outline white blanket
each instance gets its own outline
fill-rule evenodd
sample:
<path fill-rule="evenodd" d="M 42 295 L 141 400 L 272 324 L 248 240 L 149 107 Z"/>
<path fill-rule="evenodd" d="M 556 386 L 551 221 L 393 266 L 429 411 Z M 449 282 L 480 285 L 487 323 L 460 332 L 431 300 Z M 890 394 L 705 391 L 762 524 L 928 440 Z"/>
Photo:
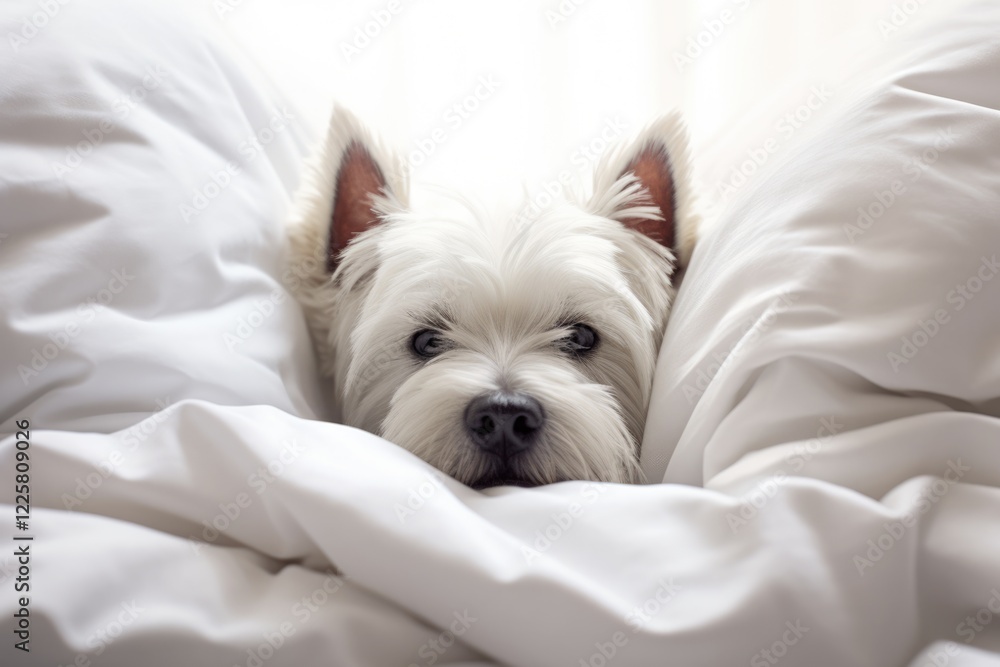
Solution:
<path fill-rule="evenodd" d="M 892 46 L 894 55 L 851 90 L 834 91 L 835 114 L 796 133 L 794 147 L 735 190 L 724 215 L 702 240 L 680 293 L 662 351 L 642 456 L 648 486 L 624 486 L 574 482 L 533 489 L 469 490 L 375 435 L 317 420 L 327 414 L 301 314 L 287 295 L 279 227 L 308 148 L 291 109 L 227 45 L 209 19 L 103 0 L 62 6 L 33 33 L 20 21 L 41 6 L 28 1 L 5 4 L 0 33 L 22 36 L 0 67 L 0 311 L 0 480 L 0 601 L 3 665 L 488 665 L 768 665 L 847 666 L 1000 665 L 1000 246 L 1000 87 L 1000 9 L 987 0 L 968 4 L 918 39 Z M 17 441 L 27 440 L 30 512 L 16 509 Z M 24 607 L 30 653 L 15 648 Z M 734 169 L 745 168 L 761 145 L 734 156 Z"/>

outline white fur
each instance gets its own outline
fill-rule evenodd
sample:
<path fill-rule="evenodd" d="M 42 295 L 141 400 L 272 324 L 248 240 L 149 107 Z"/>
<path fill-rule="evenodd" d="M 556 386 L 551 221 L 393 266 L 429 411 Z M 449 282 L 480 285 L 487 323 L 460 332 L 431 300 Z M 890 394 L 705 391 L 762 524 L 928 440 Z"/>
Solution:
<path fill-rule="evenodd" d="M 629 211 L 613 200 L 615 196 L 630 196 L 634 193 L 627 187 L 617 186 L 615 181 L 640 147 L 659 142 L 665 147 L 670 159 L 675 191 L 675 217 L 677 221 L 677 260 L 683 267 L 689 263 L 697 238 L 700 222 L 693 185 L 686 128 L 679 113 L 675 111 L 666 114 L 644 128 L 632 141 L 620 143 L 604 155 L 595 172 L 591 205 L 594 213 L 618 220 L 624 219 L 626 212 L 632 217 L 639 217 L 636 207 Z M 642 217 L 659 218 L 659 213 L 654 207 L 645 207 Z M 630 185 L 636 182 L 632 177 Z"/>
<path fill-rule="evenodd" d="M 467 484 L 491 473 L 491 457 L 482 454 L 467 437 L 461 420 L 466 405 L 477 395 L 496 390 L 524 391 L 541 401 L 548 419 L 538 442 L 511 464 L 518 478 L 538 484 L 574 478 L 631 483 L 639 479 L 637 460 L 656 358 L 673 294 L 673 253 L 620 223 L 619 219 L 658 216 L 633 175 L 619 175 L 637 149 L 657 140 L 669 149 L 676 188 L 681 255 L 690 256 L 696 218 L 691 207 L 683 129 L 677 116 L 666 116 L 599 164 L 592 195 L 558 202 L 524 224 L 511 214 L 488 214 L 469 204 L 458 217 L 409 208 L 406 175 L 397 170 L 400 164 L 346 110 L 335 111 L 325 145 L 307 171 L 290 224 L 291 263 L 288 276 L 307 314 L 325 375 L 331 377 L 343 422 L 386 437 Z M 346 248 L 332 277 L 324 269 L 333 190 L 343 149 L 354 141 L 361 141 L 380 164 L 389 184 L 376 203 L 382 222 L 359 236 Z M 442 317 L 451 323 L 447 334 L 454 348 L 426 362 L 410 351 L 411 336 Z M 578 360 L 559 350 L 556 342 L 567 333 L 564 324 L 583 321 L 598 331 L 602 340 L 591 356 Z"/>

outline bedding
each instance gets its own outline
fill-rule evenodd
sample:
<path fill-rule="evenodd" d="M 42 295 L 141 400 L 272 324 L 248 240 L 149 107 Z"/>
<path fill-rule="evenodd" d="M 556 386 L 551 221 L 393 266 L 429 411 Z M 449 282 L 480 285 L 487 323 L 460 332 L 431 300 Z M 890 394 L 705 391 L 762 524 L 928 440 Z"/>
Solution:
<path fill-rule="evenodd" d="M 1000 192 L 996 178 L 1000 165 L 1000 9 L 986 1 L 961 3 L 931 31 L 892 45 L 893 55 L 840 95 L 839 106 L 734 197 L 696 251 L 676 303 L 659 361 L 641 461 L 648 485 L 629 486 L 573 482 L 531 489 L 469 490 L 382 438 L 323 420 L 329 417 L 301 313 L 287 294 L 291 275 L 281 265 L 281 223 L 311 141 L 291 104 L 244 59 L 203 5 L 164 7 L 103 0 L 61 5 L 32 33 L 21 20 L 43 10 L 34 2 L 5 3 L 0 26 L 22 38 L 1 62 L 0 185 L 0 419 L 2 660 L 4 665 L 591 665 L 1000 665 L 1000 278 Z M 31 512 L 17 509 L 16 474 L 29 475 Z"/>

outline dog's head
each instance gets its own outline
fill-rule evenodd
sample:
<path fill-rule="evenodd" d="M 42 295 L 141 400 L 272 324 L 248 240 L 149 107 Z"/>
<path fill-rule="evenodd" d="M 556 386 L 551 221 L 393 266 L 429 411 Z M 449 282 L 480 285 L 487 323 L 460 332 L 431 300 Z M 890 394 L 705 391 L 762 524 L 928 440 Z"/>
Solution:
<path fill-rule="evenodd" d="M 571 479 L 629 482 L 639 480 L 638 455 L 657 355 L 673 294 L 672 278 L 690 255 L 697 230 L 686 179 L 687 159 L 683 129 L 677 116 L 666 116 L 612 152 L 597 166 L 592 193 L 558 202 L 533 216 L 493 215 L 466 204 L 457 215 L 411 208 L 406 175 L 401 166 L 350 113 L 336 110 L 323 151 L 307 170 L 290 225 L 291 257 L 287 277 L 305 308 L 325 376 L 332 377 L 342 420 L 401 445 L 462 482 L 479 488 L 503 484 L 535 485 Z"/>

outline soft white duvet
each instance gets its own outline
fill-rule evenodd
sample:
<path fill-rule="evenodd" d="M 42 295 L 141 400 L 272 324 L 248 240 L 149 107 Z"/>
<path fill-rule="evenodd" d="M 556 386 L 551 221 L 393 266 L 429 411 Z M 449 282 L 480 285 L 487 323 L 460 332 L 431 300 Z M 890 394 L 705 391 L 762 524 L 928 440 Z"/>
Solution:
<path fill-rule="evenodd" d="M 302 316 L 286 289 L 296 277 L 281 268 L 281 221 L 309 146 L 291 109 L 198 18 L 106 1 L 65 6 L 0 62 L 0 499 L 0 665 L 296 665 L 491 665 L 544 666 L 669 665 L 940 666 L 1000 665 L 1000 48 L 1000 8 L 985 0 L 965 4 L 840 95 L 835 114 L 795 136 L 796 146 L 738 190 L 693 257 L 661 354 L 642 458 L 649 486 L 578 483 L 474 493 L 379 437 L 319 420 L 327 415 Z M 38 5 L 22 1 L 4 6 L 0 34 L 18 31 Z M 30 513 L 15 508 L 18 462 L 30 485 Z M 26 612 L 30 653 L 14 647 Z"/>

